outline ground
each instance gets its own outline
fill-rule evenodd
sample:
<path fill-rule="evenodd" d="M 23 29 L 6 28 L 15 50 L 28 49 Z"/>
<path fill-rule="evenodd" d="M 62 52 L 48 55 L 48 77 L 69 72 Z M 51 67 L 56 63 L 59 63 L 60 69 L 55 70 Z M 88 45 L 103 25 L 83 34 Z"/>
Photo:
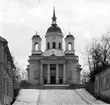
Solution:
<path fill-rule="evenodd" d="M 17 98 L 14 104 L 12 105 L 94 105 L 98 104 L 100 105 L 105 104 L 103 105 L 107 104 L 101 101 L 97 100 L 84 89 L 80 89 L 68 90 L 59 89 L 61 90 L 56 89 L 58 90 L 53 89 L 49 90 L 45 89 L 46 90 L 32 89 L 21 89 Z"/>

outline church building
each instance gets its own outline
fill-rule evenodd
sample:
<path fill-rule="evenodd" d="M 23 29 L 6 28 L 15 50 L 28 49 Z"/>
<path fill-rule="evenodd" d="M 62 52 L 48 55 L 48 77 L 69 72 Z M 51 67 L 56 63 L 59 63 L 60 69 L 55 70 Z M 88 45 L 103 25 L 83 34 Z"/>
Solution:
<path fill-rule="evenodd" d="M 45 84 L 80 84 L 80 77 L 81 65 L 78 64 L 79 60 L 78 56 L 75 55 L 75 51 L 74 46 L 75 39 L 73 35 L 69 33 L 65 38 L 65 51 L 63 48 L 63 40 L 64 36 L 60 28 L 57 24 L 56 21 L 55 8 L 53 11 L 52 23 L 50 27 L 48 28 L 45 36 L 46 40 L 46 48 L 44 52 L 41 49 L 42 42 L 42 38 L 36 33 L 37 34 L 32 37 L 32 53 L 29 57 L 29 61 L 28 59 L 29 64 L 27 69 L 28 73 L 28 81 L 30 84 L 34 84 L 42 86 Z"/>

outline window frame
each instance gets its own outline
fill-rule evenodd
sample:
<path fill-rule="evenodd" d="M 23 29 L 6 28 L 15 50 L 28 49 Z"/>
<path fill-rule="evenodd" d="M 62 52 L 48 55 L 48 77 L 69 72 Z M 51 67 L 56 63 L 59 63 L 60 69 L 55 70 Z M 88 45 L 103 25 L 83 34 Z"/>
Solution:
<path fill-rule="evenodd" d="M 61 42 L 59 42 L 59 49 L 62 49 Z"/>
<path fill-rule="evenodd" d="M 37 43 L 35 43 L 34 48 L 35 46 L 35 51 L 38 51 L 39 47 L 39 44 Z M 36 48 L 36 46 L 37 46 L 37 47 Z"/>
<path fill-rule="evenodd" d="M 53 42 L 53 49 L 56 49 L 56 44 L 57 43 Z"/>
<path fill-rule="evenodd" d="M 68 44 L 68 50 L 71 51 L 72 51 L 72 43 L 70 41 Z"/>
<path fill-rule="evenodd" d="M 51 43 L 47 42 L 47 49 L 50 49 L 50 44 Z"/>

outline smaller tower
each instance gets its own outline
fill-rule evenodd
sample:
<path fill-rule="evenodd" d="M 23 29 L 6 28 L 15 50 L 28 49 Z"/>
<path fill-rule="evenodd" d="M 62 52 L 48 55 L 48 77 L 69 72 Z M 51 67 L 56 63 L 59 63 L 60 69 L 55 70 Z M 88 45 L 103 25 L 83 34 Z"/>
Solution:
<path fill-rule="evenodd" d="M 42 53 L 41 50 L 41 43 L 42 39 L 41 38 L 37 33 L 36 31 L 36 36 L 35 34 L 32 38 L 32 54 L 41 54 Z"/>
<path fill-rule="evenodd" d="M 74 55 L 75 54 L 74 45 L 74 39 L 75 39 L 73 35 L 69 32 L 69 35 L 66 36 L 65 41 L 65 50 L 66 48 L 65 54 L 68 55 L 73 54 Z"/>

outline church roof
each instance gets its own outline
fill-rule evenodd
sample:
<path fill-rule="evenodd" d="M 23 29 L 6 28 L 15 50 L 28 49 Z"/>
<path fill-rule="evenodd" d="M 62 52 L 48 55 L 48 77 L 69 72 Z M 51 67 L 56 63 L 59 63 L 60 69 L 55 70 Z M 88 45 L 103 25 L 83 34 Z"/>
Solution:
<path fill-rule="evenodd" d="M 51 27 L 48 28 L 47 33 L 52 32 L 57 32 L 62 33 L 61 29 L 56 25 L 58 24 L 54 25 L 52 23 Z"/>
<path fill-rule="evenodd" d="M 0 36 L 0 40 L 3 44 L 7 44 L 7 42 L 4 38 Z"/>

